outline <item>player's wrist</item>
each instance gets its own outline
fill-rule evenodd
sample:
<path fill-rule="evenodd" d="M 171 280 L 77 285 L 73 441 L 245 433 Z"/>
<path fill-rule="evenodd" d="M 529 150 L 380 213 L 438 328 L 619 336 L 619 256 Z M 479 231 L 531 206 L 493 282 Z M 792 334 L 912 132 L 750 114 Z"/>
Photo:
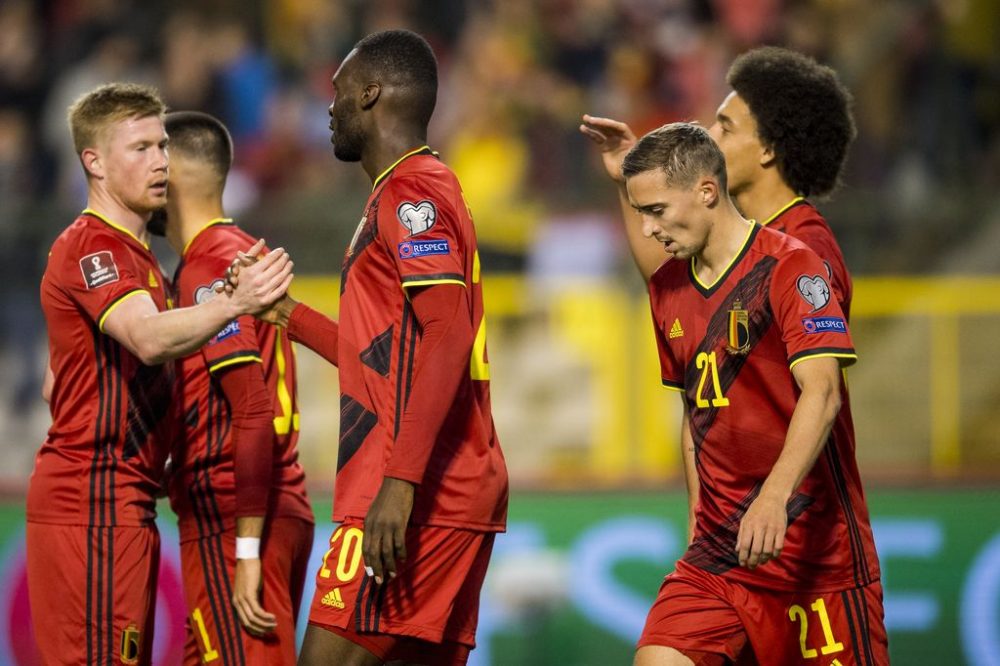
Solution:
<path fill-rule="evenodd" d="M 243 559 L 260 559 L 260 547 L 261 539 L 256 537 L 236 537 L 236 557 L 238 560 Z"/>

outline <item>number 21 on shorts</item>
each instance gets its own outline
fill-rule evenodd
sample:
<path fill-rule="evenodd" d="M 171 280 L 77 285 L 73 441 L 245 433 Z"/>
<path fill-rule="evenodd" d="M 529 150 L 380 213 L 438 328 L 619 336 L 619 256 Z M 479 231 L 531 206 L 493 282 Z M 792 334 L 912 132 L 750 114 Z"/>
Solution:
<path fill-rule="evenodd" d="M 835 654 L 844 650 L 844 645 L 835 639 L 824 599 L 820 597 L 810 604 L 811 613 L 799 604 L 792 605 L 788 611 L 788 617 L 791 622 L 799 624 L 799 646 L 803 659 L 814 659 L 821 655 Z M 810 618 L 814 618 L 819 621 L 825 643 L 820 646 L 811 646 L 808 639 L 808 630 Z"/>

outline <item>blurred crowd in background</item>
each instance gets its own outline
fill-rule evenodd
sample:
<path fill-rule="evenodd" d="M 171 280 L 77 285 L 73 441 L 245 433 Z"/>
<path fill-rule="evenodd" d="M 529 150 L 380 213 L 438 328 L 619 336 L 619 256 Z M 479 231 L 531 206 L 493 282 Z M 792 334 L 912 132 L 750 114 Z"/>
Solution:
<path fill-rule="evenodd" d="M 429 38 L 440 60 L 441 86 L 430 142 L 460 176 L 477 223 L 484 270 L 542 281 L 586 276 L 623 281 L 641 291 L 618 227 L 616 198 L 592 148 L 576 129 L 582 113 L 616 117 L 641 132 L 677 119 L 709 123 L 726 92 L 725 73 L 735 54 L 764 43 L 790 46 L 834 67 L 854 94 L 858 133 L 841 190 L 820 206 L 831 220 L 854 274 L 1000 273 L 1000 201 L 1000 2 L 994 0 L 423 0 L 3 0 L 0 4 L 0 291 L 7 409 L 15 418 L 37 404 L 45 338 L 36 295 L 47 248 L 85 203 L 85 183 L 66 128 L 65 109 L 78 95 L 105 81 L 130 80 L 156 84 L 171 109 L 197 109 L 216 114 L 233 130 L 237 162 L 226 193 L 227 206 L 245 228 L 291 250 L 298 274 L 335 274 L 370 186 L 361 169 L 336 162 L 329 144 L 330 76 L 356 40 L 375 29 L 408 26 Z"/>

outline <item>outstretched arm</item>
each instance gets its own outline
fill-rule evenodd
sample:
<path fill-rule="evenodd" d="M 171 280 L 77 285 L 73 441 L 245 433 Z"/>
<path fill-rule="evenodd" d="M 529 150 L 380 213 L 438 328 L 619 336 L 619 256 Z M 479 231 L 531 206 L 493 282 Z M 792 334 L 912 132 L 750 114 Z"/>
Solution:
<path fill-rule="evenodd" d="M 197 350 L 230 321 L 243 314 L 253 314 L 267 308 L 286 292 L 292 280 L 292 263 L 287 253 L 281 248 L 272 251 L 252 266 L 245 268 L 239 287 L 230 294 L 220 294 L 204 303 L 189 307 L 163 311 L 159 311 L 148 292 L 138 292 L 119 301 L 103 321 L 102 330 L 124 346 L 145 364 L 152 365 L 187 355 Z M 259 241 L 250 252 L 258 252 L 264 241 Z"/>
<path fill-rule="evenodd" d="M 637 143 L 637 138 L 627 124 L 611 119 L 584 115 L 580 131 L 594 142 L 600 150 L 605 169 L 609 177 L 615 182 L 625 230 L 631 252 L 644 281 L 648 282 L 653 273 L 671 256 L 665 252 L 662 244 L 643 235 L 641 219 L 629 202 L 622 170 L 622 164 L 627 153 Z"/>

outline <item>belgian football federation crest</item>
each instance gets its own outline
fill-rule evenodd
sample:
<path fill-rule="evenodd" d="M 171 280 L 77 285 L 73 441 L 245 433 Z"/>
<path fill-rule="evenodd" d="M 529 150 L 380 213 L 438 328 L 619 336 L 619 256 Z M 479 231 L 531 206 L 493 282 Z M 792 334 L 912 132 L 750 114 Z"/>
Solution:
<path fill-rule="evenodd" d="M 740 300 L 736 300 L 728 313 L 728 337 L 726 351 L 731 354 L 744 355 L 748 353 L 750 348 L 749 315 L 748 311 L 743 308 Z"/>
<path fill-rule="evenodd" d="M 141 632 L 135 623 L 130 623 L 122 632 L 120 651 L 120 659 L 123 664 L 137 664 L 139 659 L 141 650 L 141 641 L 142 637 Z"/>

